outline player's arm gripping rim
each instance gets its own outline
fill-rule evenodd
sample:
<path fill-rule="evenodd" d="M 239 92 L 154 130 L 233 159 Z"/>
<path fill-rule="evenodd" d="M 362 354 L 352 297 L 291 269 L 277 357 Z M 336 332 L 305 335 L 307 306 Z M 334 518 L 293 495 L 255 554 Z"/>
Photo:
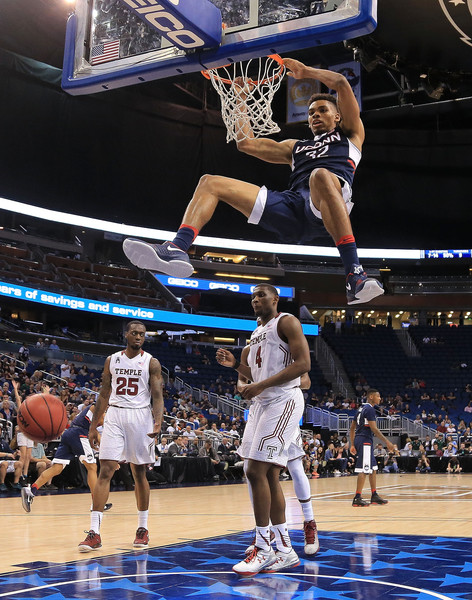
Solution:
<path fill-rule="evenodd" d="M 310 67 L 294 59 L 287 58 L 283 60 L 287 70 L 287 74 L 296 79 L 314 78 L 324 84 L 328 89 L 336 91 L 338 108 L 341 116 L 341 120 L 340 127 L 356 147 L 361 149 L 365 138 L 364 126 L 360 117 L 360 111 L 359 106 L 351 86 L 347 80 L 342 74 L 332 71 Z"/>
<path fill-rule="evenodd" d="M 110 364 L 111 358 L 109 355 L 105 362 L 102 377 L 100 392 L 97 400 L 95 406 L 89 432 L 89 440 L 92 448 L 98 449 L 99 443 L 99 434 L 97 430 L 97 427 L 101 420 L 108 406 L 109 399 L 111 394 L 111 377 Z"/>
<path fill-rule="evenodd" d="M 164 409 L 163 393 L 162 388 L 162 381 L 161 366 L 158 360 L 153 357 L 150 361 L 149 369 L 150 377 L 150 385 L 152 400 L 152 406 L 154 422 L 153 432 L 147 434 L 150 437 L 155 437 L 160 433 Z"/>

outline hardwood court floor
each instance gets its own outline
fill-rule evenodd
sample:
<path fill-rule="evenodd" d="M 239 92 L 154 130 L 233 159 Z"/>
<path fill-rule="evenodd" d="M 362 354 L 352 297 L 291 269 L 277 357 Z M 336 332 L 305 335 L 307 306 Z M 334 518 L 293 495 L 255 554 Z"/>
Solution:
<path fill-rule="evenodd" d="M 429 536 L 472 537 L 472 475 L 380 474 L 378 478 L 378 492 L 390 502 L 385 506 L 371 506 L 367 508 L 352 508 L 351 503 L 355 486 L 355 477 L 334 477 L 310 481 L 316 520 L 320 531 Z M 59 494 L 54 492 L 35 498 L 30 514 L 23 512 L 20 497 L 0 498 L 3 530 L 0 552 L 0 573 L 10 573 L 24 568 L 18 565 L 39 561 L 62 563 L 131 552 L 137 522 L 134 492 L 111 492 L 110 499 L 114 507 L 104 515 L 101 531 L 103 547 L 94 553 L 84 554 L 77 552 L 77 544 L 85 538 L 84 530 L 89 529 L 90 494 Z M 186 541 L 190 543 L 210 537 L 231 535 L 237 532 L 249 532 L 253 527 L 252 512 L 245 484 L 234 483 L 152 490 L 149 523 L 152 547 L 166 546 Z M 303 518 L 290 481 L 282 483 L 287 502 L 288 523 L 291 530 L 301 530 Z M 467 555 L 472 558 L 472 544 Z M 367 490 L 363 497 L 370 498 Z"/>

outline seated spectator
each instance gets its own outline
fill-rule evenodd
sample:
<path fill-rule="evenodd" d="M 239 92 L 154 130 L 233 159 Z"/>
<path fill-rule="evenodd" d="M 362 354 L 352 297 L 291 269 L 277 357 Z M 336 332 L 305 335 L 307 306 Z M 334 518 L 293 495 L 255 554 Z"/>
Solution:
<path fill-rule="evenodd" d="M 237 461 L 237 457 L 235 453 L 231 451 L 232 445 L 230 438 L 224 437 L 219 445 L 218 444 L 217 452 L 221 460 L 227 462 L 231 467 Z"/>
<path fill-rule="evenodd" d="M 446 469 L 447 473 L 459 473 L 463 470 L 462 469 L 460 465 L 459 460 L 457 456 L 454 455 L 449 458 L 447 467 Z"/>
<path fill-rule="evenodd" d="M 168 452 L 169 446 L 168 441 L 166 437 L 162 436 L 160 441 L 156 446 L 156 448 L 159 454 L 159 456 L 166 455 Z"/>
<path fill-rule="evenodd" d="M 182 436 L 187 437 L 190 439 L 195 439 L 197 436 L 196 432 L 192 427 L 191 425 L 187 425 L 183 431 L 182 434 Z"/>
<path fill-rule="evenodd" d="M 19 349 L 18 354 L 19 360 L 26 363 L 28 362 L 30 353 L 29 348 L 28 348 L 26 343 L 24 343 Z"/>
<path fill-rule="evenodd" d="M 449 442 L 443 451 L 443 455 L 444 457 L 448 457 L 455 456 L 456 454 L 456 450 L 453 445 L 452 442 Z"/>
<path fill-rule="evenodd" d="M 184 441 L 184 439 L 180 434 L 174 441 L 169 444 L 167 455 L 170 457 L 179 456 L 184 456 L 186 452 L 186 447 Z"/>
<path fill-rule="evenodd" d="M 1 407 L 0 410 L 0 418 L 4 419 L 11 422 L 16 423 L 16 410 L 11 408 L 11 402 L 9 394 L 3 394 Z"/>
<path fill-rule="evenodd" d="M 49 349 L 52 350 L 60 350 L 60 349 L 57 343 L 56 339 L 52 339 L 51 343 L 49 345 Z"/>
<path fill-rule="evenodd" d="M 393 452 L 389 452 L 386 458 L 384 467 L 382 472 L 389 473 L 398 473 L 399 469 L 397 461 L 397 457 L 401 455 L 396 444 L 394 444 L 394 448 Z"/>
<path fill-rule="evenodd" d="M 39 337 L 35 345 L 36 345 L 37 348 L 44 348 L 44 342 L 42 337 Z"/>
<path fill-rule="evenodd" d="M 43 444 L 35 442 L 32 449 L 31 454 L 29 471 L 29 475 L 35 480 L 40 477 L 41 474 L 52 465 L 52 461 L 46 457 L 46 456 Z M 52 477 L 43 487 L 47 489 L 53 490 L 58 488 L 52 484 Z"/>
<path fill-rule="evenodd" d="M 5 478 L 8 473 L 14 473 L 12 488 L 21 491 L 22 487 L 19 481 L 22 474 L 23 466 L 23 462 L 19 458 L 19 451 L 13 451 L 6 441 L 0 439 L 0 492 L 6 492 L 8 489 L 5 483 Z"/>
<path fill-rule="evenodd" d="M 418 463 L 416 468 L 416 472 L 423 473 L 429 473 L 431 472 L 431 468 L 429 459 L 427 458 L 426 453 L 422 453 L 419 458 Z"/>
<path fill-rule="evenodd" d="M 335 474 L 345 473 L 347 468 L 347 459 L 342 457 L 342 448 L 339 448 L 340 452 L 336 449 L 333 442 L 330 442 L 327 449 L 325 453 L 325 459 L 327 463 L 327 469 Z"/>
<path fill-rule="evenodd" d="M 63 363 L 60 367 L 60 374 L 61 378 L 69 380 L 70 378 L 71 373 L 71 369 L 69 363 L 67 359 L 65 359 Z"/>
<path fill-rule="evenodd" d="M 190 457 L 198 457 L 199 453 L 199 450 L 198 443 L 197 439 L 187 438 L 188 440 L 187 456 Z"/>
<path fill-rule="evenodd" d="M 381 443 L 378 443 L 373 452 L 376 459 L 379 470 L 383 470 L 387 456 L 388 456 L 387 451 L 383 446 Z"/>
<path fill-rule="evenodd" d="M 221 461 L 217 453 L 213 447 L 211 440 L 206 440 L 203 447 L 199 450 L 199 456 L 204 457 L 209 457 L 213 466 L 215 473 L 214 480 L 219 479 L 220 477 L 228 467 L 228 463 Z"/>

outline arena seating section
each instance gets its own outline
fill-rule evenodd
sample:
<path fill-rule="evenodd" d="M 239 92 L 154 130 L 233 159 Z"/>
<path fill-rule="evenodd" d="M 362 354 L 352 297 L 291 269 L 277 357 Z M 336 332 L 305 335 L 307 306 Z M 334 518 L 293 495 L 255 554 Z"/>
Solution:
<path fill-rule="evenodd" d="M 9 282 L 16 283 L 23 283 L 29 286 L 57 292 L 67 293 L 84 297 L 91 299 L 144 306 L 163 307 L 165 304 L 156 289 L 152 289 L 143 277 L 143 273 L 135 269 L 121 266 L 114 266 L 99 264 L 75 258 L 64 257 L 53 254 L 44 254 L 38 249 L 34 250 L 4 244 L 0 244 L 0 277 Z"/>
<path fill-rule="evenodd" d="M 437 414 L 442 405 L 446 404 L 449 416 L 455 421 L 464 418 L 470 421 L 463 409 L 471 398 L 471 393 L 466 391 L 466 385 L 472 383 L 472 327 L 410 327 L 408 331 L 420 353 L 419 357 L 411 357 L 406 355 L 393 329 L 382 327 L 365 326 L 352 333 L 337 335 L 333 331 L 324 330 L 322 335 L 341 360 L 354 386 L 357 375 L 362 375 L 370 386 L 379 389 L 384 396 L 408 393 L 410 400 L 410 411 L 414 416 L 421 409 L 432 410 Z M 432 400 L 428 402 L 420 401 L 421 389 L 416 389 L 406 386 L 414 379 L 423 380 Z M 451 391 L 457 397 L 453 404 L 448 406 L 443 400 L 434 400 L 435 394 L 447 396 Z M 423 343 L 423 338 L 436 339 L 436 342 Z"/>

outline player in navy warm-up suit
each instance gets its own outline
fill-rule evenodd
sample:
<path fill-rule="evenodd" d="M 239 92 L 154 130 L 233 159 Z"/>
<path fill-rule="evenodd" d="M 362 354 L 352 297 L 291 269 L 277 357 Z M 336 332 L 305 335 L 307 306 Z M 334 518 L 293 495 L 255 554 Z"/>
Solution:
<path fill-rule="evenodd" d="M 356 494 L 354 499 L 352 505 L 356 507 L 362 507 L 369 506 L 369 503 L 363 500 L 361 494 L 368 474 L 372 492 L 370 504 L 386 504 L 389 502 L 383 499 L 376 493 L 376 473 L 378 469 L 375 457 L 373 451 L 374 435 L 381 439 L 387 445 L 388 451 L 393 451 L 394 446 L 379 430 L 376 423 L 376 415 L 374 406 L 379 404 L 381 400 L 380 393 L 374 389 L 370 389 L 367 393 L 367 402 L 361 405 L 354 420 L 351 425 L 350 431 L 351 453 L 357 455 L 355 470 L 358 474 Z"/>

